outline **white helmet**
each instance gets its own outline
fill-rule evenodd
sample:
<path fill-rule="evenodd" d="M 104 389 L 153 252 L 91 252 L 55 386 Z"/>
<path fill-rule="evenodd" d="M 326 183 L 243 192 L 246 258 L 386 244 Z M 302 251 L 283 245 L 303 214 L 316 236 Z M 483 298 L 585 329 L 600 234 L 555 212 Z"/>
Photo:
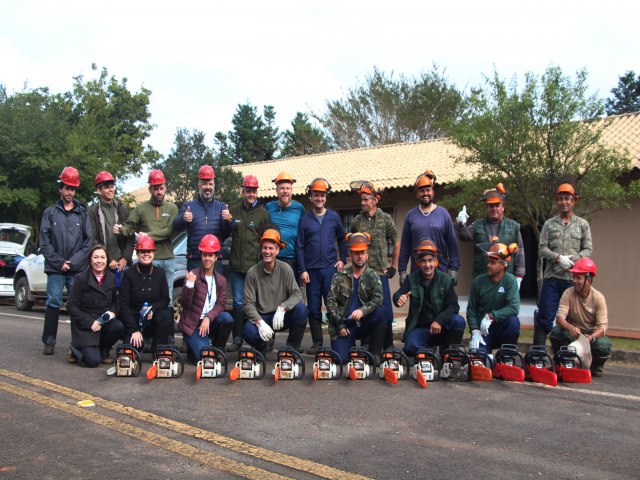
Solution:
<path fill-rule="evenodd" d="M 591 346 L 589 340 L 581 333 L 579 333 L 578 338 L 569 345 L 571 347 L 575 347 L 577 355 L 579 356 L 582 362 L 582 369 L 589 369 L 592 362 Z"/>

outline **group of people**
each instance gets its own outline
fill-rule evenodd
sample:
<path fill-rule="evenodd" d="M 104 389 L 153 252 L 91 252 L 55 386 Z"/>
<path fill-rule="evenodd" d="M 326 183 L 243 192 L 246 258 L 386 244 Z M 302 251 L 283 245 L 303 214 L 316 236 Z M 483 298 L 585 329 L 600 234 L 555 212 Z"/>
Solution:
<path fill-rule="evenodd" d="M 49 280 L 43 339 L 45 354 L 53 354 L 63 286 L 69 289 L 69 309 L 72 325 L 72 346 L 68 359 L 90 366 L 113 361 L 108 353 L 119 337 L 138 347 L 148 335 L 155 345 L 167 342 L 172 330 L 171 294 L 175 269 L 171 244 L 172 234 L 187 229 L 187 273 L 182 290 L 180 328 L 191 354 L 197 360 L 203 347 L 212 344 L 223 349 L 232 334 L 228 351 L 237 351 L 244 342 L 262 351 L 271 350 L 276 331 L 288 330 L 287 344 L 299 351 L 308 320 L 313 345 L 306 352 L 313 355 L 323 344 L 322 326 L 324 301 L 332 347 L 346 363 L 350 348 L 359 340 L 378 358 L 382 350 L 392 346 L 393 305 L 409 307 L 403 339 L 405 353 L 411 357 L 420 349 L 461 343 L 466 323 L 471 333 L 470 347 L 489 353 L 504 343 L 516 343 L 519 337 L 520 284 L 527 270 L 519 224 L 503 215 L 508 195 L 502 184 L 483 193 L 488 215 L 469 224 L 465 207 L 454 222 L 447 210 L 434 203 L 436 175 L 428 169 L 417 177 L 414 187 L 418 205 L 406 214 L 401 239 L 392 218 L 378 206 L 383 190 L 371 181 L 352 181 L 351 188 L 360 195 L 361 212 L 353 219 L 347 233 L 338 214 L 325 206 L 332 187 L 326 178 L 316 178 L 305 188 L 312 207 L 308 212 L 292 196 L 294 177 L 283 171 L 273 180 L 278 198 L 263 206 L 258 200 L 258 178 L 247 174 L 240 185 L 240 200 L 230 207 L 214 198 L 215 172 L 210 165 L 200 167 L 197 198 L 178 207 L 165 200 L 166 180 L 159 169 L 149 173 L 150 200 L 138 204 L 131 212 L 115 198 L 115 181 L 108 172 L 100 172 L 95 179 L 98 201 L 88 209 L 73 198 L 80 179 L 74 167 L 66 167 L 60 176 L 60 200 L 45 211 L 39 238 Z M 583 334 L 592 342 L 593 374 L 600 374 L 612 346 L 606 337 L 607 317 L 604 296 L 591 287 L 595 273 L 589 224 L 572 212 L 578 196 L 571 185 L 562 183 L 555 193 L 560 214 L 546 222 L 541 232 L 539 254 L 546 264 L 533 342 L 543 346 L 549 333 L 554 351 Z M 474 242 L 476 247 L 466 320 L 461 315 L 456 289 L 460 258 L 457 240 Z M 215 270 L 221 242 L 231 235 L 230 267 L 233 314 L 226 312 L 226 279 Z M 391 296 L 389 281 L 398 272 L 401 287 Z M 131 265 L 134 246 L 138 256 L 137 264 Z M 306 305 L 300 288 L 306 289 Z"/>

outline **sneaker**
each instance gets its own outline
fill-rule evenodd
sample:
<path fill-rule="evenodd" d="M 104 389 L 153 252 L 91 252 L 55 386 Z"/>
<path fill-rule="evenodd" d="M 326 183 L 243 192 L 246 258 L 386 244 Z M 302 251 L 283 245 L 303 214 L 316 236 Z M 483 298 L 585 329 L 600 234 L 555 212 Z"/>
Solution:
<path fill-rule="evenodd" d="M 239 350 L 242 345 L 241 343 L 237 343 L 235 342 L 233 343 L 227 347 L 227 352 L 235 352 L 239 351 Z"/>
<path fill-rule="evenodd" d="M 113 364 L 114 362 L 113 358 L 109 355 L 102 358 L 101 363 L 107 365 Z"/>
<path fill-rule="evenodd" d="M 315 343 L 308 349 L 307 349 L 306 353 L 310 355 L 315 355 L 317 352 L 319 347 L 322 347 L 322 344 L 316 343 Z"/>
<path fill-rule="evenodd" d="M 77 363 L 77 358 L 74 353 L 70 350 L 69 350 L 66 355 L 67 362 L 72 364 Z"/>
<path fill-rule="evenodd" d="M 43 355 L 53 355 L 55 351 L 55 345 L 53 344 L 45 344 L 44 347 L 43 351 Z"/>

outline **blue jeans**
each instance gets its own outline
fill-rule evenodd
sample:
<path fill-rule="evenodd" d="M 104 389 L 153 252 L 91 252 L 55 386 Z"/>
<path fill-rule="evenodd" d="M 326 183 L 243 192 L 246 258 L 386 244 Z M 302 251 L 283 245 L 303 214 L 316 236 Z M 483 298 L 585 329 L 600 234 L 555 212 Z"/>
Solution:
<path fill-rule="evenodd" d="M 46 306 L 49 307 L 59 309 L 63 302 L 63 292 L 65 285 L 69 294 L 72 287 L 75 273 L 49 273 L 47 276 L 47 295 Z"/>
<path fill-rule="evenodd" d="M 393 321 L 393 308 L 389 284 L 389 278 L 384 274 L 379 274 L 381 281 L 383 293 L 383 304 L 384 314 L 387 321 L 388 325 L 391 325 Z"/>
<path fill-rule="evenodd" d="M 283 329 L 287 329 L 292 325 L 305 325 L 307 320 L 308 311 L 306 306 L 300 301 L 293 309 L 286 312 L 284 318 L 284 325 Z M 260 349 L 263 344 L 263 342 L 259 335 L 258 328 L 252 321 L 246 321 L 244 324 L 243 334 L 244 338 L 248 344 L 255 348 Z M 273 317 L 276 312 L 269 312 L 271 313 L 260 314 L 261 318 L 270 326 L 273 327 Z"/>
<path fill-rule="evenodd" d="M 448 332 L 454 329 L 464 330 L 466 323 L 463 317 L 458 314 L 451 317 L 442 327 L 441 333 L 433 335 L 427 327 L 421 327 L 415 328 L 408 333 L 405 338 L 403 351 L 408 356 L 413 358 L 419 349 L 438 346 L 445 344 L 446 340 L 446 336 Z"/>
<path fill-rule="evenodd" d="M 353 320 L 347 319 L 345 323 L 350 333 L 344 337 L 339 336 L 331 340 L 331 347 L 340 357 L 344 365 L 348 362 L 348 355 L 350 350 L 355 344 L 356 340 L 370 335 L 375 327 L 386 323 L 385 312 L 383 307 L 378 307 L 371 313 L 360 320 L 360 326 Z"/>
<path fill-rule="evenodd" d="M 538 305 L 538 314 L 535 319 L 536 325 L 542 328 L 545 334 L 549 334 L 552 328 L 558 309 L 560 299 L 565 290 L 573 286 L 572 281 L 564 280 L 552 277 L 544 279 L 541 290 Z"/>
<path fill-rule="evenodd" d="M 231 325 L 233 322 L 232 316 L 227 312 L 220 312 L 210 324 L 209 335 L 203 336 L 199 334 L 200 321 L 193 335 L 189 336 L 183 333 L 183 338 L 191 350 L 194 354 L 195 360 L 197 363 L 200 359 L 201 349 L 211 347 L 210 335 L 215 338 L 219 329 L 222 324 L 227 324 Z"/>
<path fill-rule="evenodd" d="M 173 307 L 173 288 L 175 269 L 175 258 L 160 260 L 154 259 L 153 265 L 160 267 L 164 269 L 168 285 L 169 293 L 169 303 L 168 307 Z"/>
<path fill-rule="evenodd" d="M 245 278 L 246 274 L 239 272 L 231 271 L 230 276 L 231 285 L 233 300 L 233 306 L 234 310 L 239 311 L 237 310 L 243 311 L 243 297 Z"/>
<path fill-rule="evenodd" d="M 489 329 L 489 334 L 482 337 L 486 344 L 486 345 L 480 344 L 480 350 L 488 354 L 494 349 L 499 348 L 504 344 L 516 344 L 518 340 L 520 332 L 520 322 L 518 316 L 510 316 L 500 323 L 493 321 Z"/>

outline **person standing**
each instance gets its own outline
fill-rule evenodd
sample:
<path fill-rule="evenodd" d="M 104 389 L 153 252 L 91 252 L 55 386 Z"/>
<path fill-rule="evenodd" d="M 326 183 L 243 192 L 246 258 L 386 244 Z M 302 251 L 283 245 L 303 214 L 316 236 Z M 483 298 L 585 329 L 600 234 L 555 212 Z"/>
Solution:
<path fill-rule="evenodd" d="M 573 209 L 579 197 L 570 183 L 563 183 L 556 189 L 555 197 L 559 210 L 559 215 L 553 217 L 545 222 L 540 235 L 538 252 L 539 258 L 547 264 L 544 270 L 543 281 L 539 297 L 538 312 L 534 319 L 534 345 L 545 345 L 547 335 L 551 331 L 561 297 L 565 290 L 572 286 L 572 275 L 569 270 L 579 258 L 591 257 L 593 252 L 590 227 L 587 221 L 573 213 Z"/>
<path fill-rule="evenodd" d="M 164 269 L 169 289 L 170 307 L 172 300 L 173 281 L 175 270 L 175 261 L 172 244 L 173 223 L 178 214 L 178 209 L 175 204 L 165 201 L 166 189 L 166 180 L 161 170 L 152 170 L 148 176 L 149 191 L 151 195 L 150 200 L 140 203 L 134 208 L 129 217 L 123 224 L 114 224 L 113 232 L 124 237 L 130 237 L 142 233 L 151 237 L 154 241 L 156 248 L 153 264 Z"/>
<path fill-rule="evenodd" d="M 515 242 L 519 247 L 512 263 L 510 261 L 507 272 L 515 275 L 519 289 L 526 272 L 526 266 L 524 248 L 520 231 L 520 224 L 504 216 L 505 202 L 508 197 L 507 192 L 501 182 L 496 188 L 485 191 L 480 199 L 486 204 L 486 218 L 477 220 L 466 226 L 469 216 L 466 212 L 466 208 L 460 211 L 457 217 L 457 227 L 458 238 L 462 241 L 478 244 L 488 242 L 495 238 L 500 242 L 509 245 Z M 484 253 L 476 249 L 474 255 L 474 261 L 472 274 L 473 278 L 486 272 L 486 259 Z"/>
<path fill-rule="evenodd" d="M 64 287 L 69 293 L 73 285 L 75 275 L 86 269 L 87 261 L 92 244 L 92 230 L 85 206 L 75 199 L 76 190 L 80 183 L 79 173 L 74 167 L 66 166 L 60 175 L 59 187 L 60 199 L 44 211 L 39 232 L 39 241 L 40 251 L 45 260 L 45 272 L 47 276 L 47 297 L 42 339 L 44 346 L 43 355 L 54 355 L 58 327 L 59 311 L 62 304 Z"/>
<path fill-rule="evenodd" d="M 100 244 L 106 246 L 109 259 L 109 267 L 116 276 L 116 286 L 119 287 L 122 272 L 132 263 L 132 256 L 134 248 L 134 237 L 124 237 L 113 234 L 113 226 L 124 222 L 128 219 L 129 213 L 128 207 L 115 198 L 116 190 L 114 177 L 107 171 L 101 171 L 96 175 L 95 180 L 96 191 L 99 197 L 98 201 L 88 208 L 88 214 L 91 221 L 93 236 L 93 245 Z"/>
<path fill-rule="evenodd" d="M 404 222 L 402 234 L 398 267 L 400 275 L 400 283 L 403 284 L 406 277 L 406 271 L 410 259 L 414 260 L 411 266 L 414 271 L 415 258 L 413 255 L 422 239 L 429 238 L 435 243 L 440 255 L 438 268 L 452 277 L 454 281 L 454 285 L 457 284 L 457 274 L 460 267 L 460 256 L 454 226 L 448 211 L 433 203 L 436 177 L 432 170 L 427 170 L 417 177 L 414 187 L 419 205 L 408 212 Z"/>
<path fill-rule="evenodd" d="M 245 175 L 241 187 L 241 200 L 230 208 L 228 212 L 223 212 L 223 218 L 230 223 L 232 242 L 230 258 L 231 282 L 234 315 L 233 342 L 227 349 L 231 352 L 238 351 L 243 342 L 243 330 L 245 319 L 243 301 L 246 275 L 250 268 L 257 264 L 261 257 L 260 248 L 260 232 L 263 226 L 269 222 L 269 215 L 267 211 L 258 201 L 258 178 L 253 175 Z"/>
<path fill-rule="evenodd" d="M 201 239 L 206 235 L 215 235 L 221 243 L 229 236 L 229 224 L 223 219 L 222 212 L 229 209 L 226 204 L 214 198 L 215 184 L 215 173 L 213 167 L 209 165 L 202 165 L 198 173 L 198 196 L 194 200 L 186 202 L 181 207 L 177 217 L 173 222 L 173 232 L 181 232 L 186 228 L 188 237 L 187 244 L 187 270 L 190 271 L 201 266 L 201 257 L 199 247 Z"/>
<path fill-rule="evenodd" d="M 304 214 L 300 221 L 296 246 L 296 252 L 301 284 L 306 286 L 307 301 L 309 310 L 309 323 L 311 331 L 313 346 L 307 350 L 307 354 L 315 354 L 317 350 L 323 343 L 321 306 L 323 298 L 326 306 L 329 292 L 334 274 L 342 269 L 346 260 L 345 232 L 338 214 L 326 207 L 327 196 L 331 189 L 329 182 L 323 178 L 316 178 L 307 187 L 307 193 L 310 197 L 312 209 Z"/>

